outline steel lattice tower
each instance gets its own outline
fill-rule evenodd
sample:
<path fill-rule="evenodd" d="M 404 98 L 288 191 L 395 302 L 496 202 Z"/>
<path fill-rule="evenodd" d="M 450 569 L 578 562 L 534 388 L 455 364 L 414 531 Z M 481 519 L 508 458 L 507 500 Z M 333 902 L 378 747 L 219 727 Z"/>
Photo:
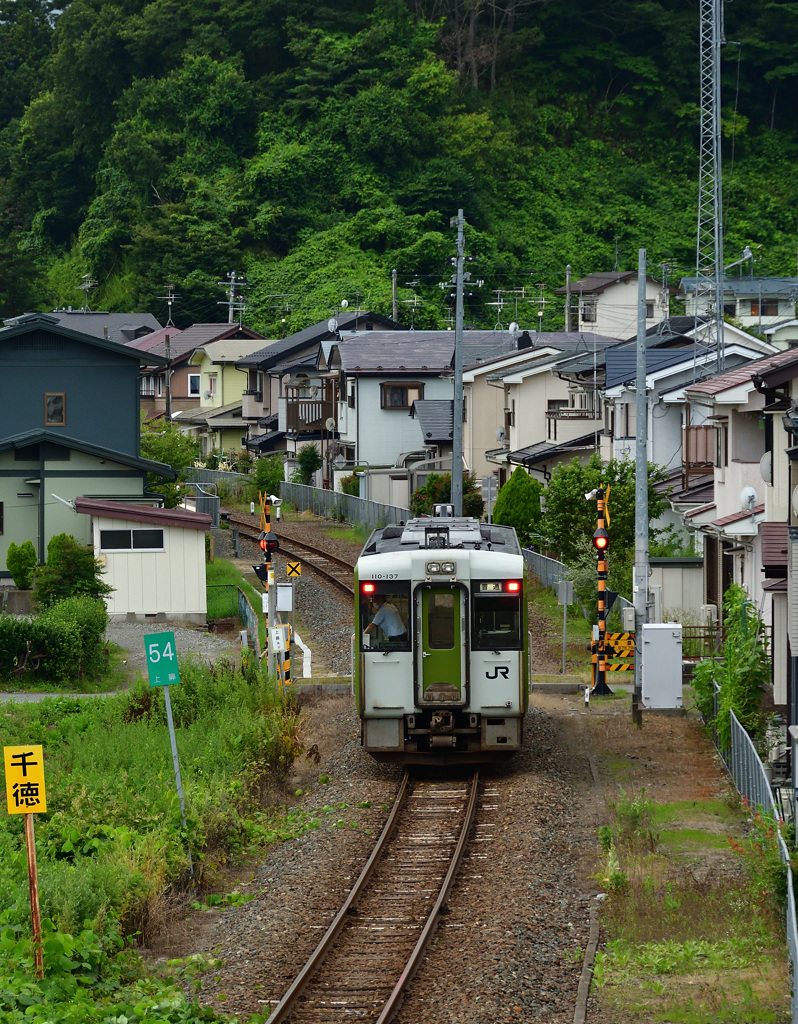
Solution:
<path fill-rule="evenodd" d="M 696 320 L 701 316 L 711 316 L 705 335 L 708 346 L 716 346 L 718 373 L 724 370 L 723 307 L 723 246 L 722 199 L 720 52 L 724 41 L 723 0 L 700 0 L 700 126 L 695 309 Z"/>

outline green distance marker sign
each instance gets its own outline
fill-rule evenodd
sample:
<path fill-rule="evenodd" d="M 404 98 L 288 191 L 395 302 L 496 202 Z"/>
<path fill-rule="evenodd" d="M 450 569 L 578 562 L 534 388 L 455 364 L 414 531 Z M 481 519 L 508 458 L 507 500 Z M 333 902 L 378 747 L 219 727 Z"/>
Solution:
<path fill-rule="evenodd" d="M 149 634 L 144 636 L 146 656 L 150 686 L 166 686 L 178 684 L 180 680 L 174 633 L 170 631 L 154 634 Z"/>

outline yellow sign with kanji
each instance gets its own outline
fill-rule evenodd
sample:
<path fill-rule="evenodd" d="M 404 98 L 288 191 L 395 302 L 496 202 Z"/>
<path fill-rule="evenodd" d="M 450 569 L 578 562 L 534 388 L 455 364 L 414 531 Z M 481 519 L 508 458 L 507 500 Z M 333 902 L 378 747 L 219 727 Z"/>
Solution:
<path fill-rule="evenodd" d="M 301 576 L 301 562 L 288 562 L 286 566 L 286 575 L 288 578 Z"/>
<path fill-rule="evenodd" d="M 43 747 L 39 744 L 25 746 L 4 746 L 5 774 L 8 810 L 8 814 L 33 813 L 42 813 L 46 811 L 46 802 L 43 757 Z"/>

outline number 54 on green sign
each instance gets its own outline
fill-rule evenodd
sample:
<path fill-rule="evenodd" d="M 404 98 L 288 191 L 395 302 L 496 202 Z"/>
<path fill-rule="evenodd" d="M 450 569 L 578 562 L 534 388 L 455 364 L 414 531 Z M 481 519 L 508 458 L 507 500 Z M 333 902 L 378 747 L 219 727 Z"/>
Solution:
<path fill-rule="evenodd" d="M 144 636 L 146 656 L 150 685 L 155 686 L 177 685 L 180 681 L 174 633 L 170 631 L 154 634 L 149 634 Z"/>

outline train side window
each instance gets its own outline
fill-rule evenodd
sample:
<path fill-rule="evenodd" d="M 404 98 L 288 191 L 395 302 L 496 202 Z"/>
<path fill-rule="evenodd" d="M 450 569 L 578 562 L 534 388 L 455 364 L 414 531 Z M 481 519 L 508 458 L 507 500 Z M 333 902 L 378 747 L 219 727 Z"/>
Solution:
<path fill-rule="evenodd" d="M 485 650 L 504 649 L 521 650 L 521 601 L 519 596 L 492 595 L 475 595 L 473 603 L 474 611 L 471 649 Z"/>
<path fill-rule="evenodd" d="M 361 649 L 397 650 L 406 651 L 410 649 L 409 621 L 410 597 L 409 584 L 389 585 L 379 584 L 372 594 L 364 594 L 361 588 L 359 604 L 359 630 Z"/>

